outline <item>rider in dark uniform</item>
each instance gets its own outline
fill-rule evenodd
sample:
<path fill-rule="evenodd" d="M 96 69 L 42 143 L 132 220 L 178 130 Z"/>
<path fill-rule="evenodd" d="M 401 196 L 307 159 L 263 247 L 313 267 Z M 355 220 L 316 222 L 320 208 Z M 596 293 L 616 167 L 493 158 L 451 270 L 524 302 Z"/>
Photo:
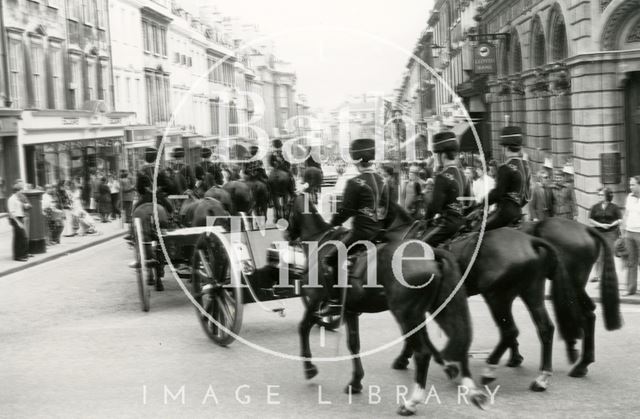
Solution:
<path fill-rule="evenodd" d="M 522 216 L 522 208 L 528 201 L 530 197 L 530 191 L 531 171 L 528 162 L 523 160 L 521 149 L 523 140 L 521 128 L 515 126 L 507 126 L 502 130 L 500 143 L 503 147 L 506 162 L 498 170 L 495 188 L 488 194 L 489 205 L 497 203 L 497 210 L 487 218 L 485 230 L 489 230 L 516 224 Z"/>
<path fill-rule="evenodd" d="M 351 144 L 350 151 L 351 157 L 355 160 L 360 160 L 356 163 L 359 175 L 347 181 L 343 195 L 343 201 L 341 207 L 331 220 L 332 226 L 339 226 L 352 217 L 352 230 L 340 240 L 347 248 L 358 240 L 372 240 L 380 233 L 389 213 L 389 197 L 388 190 L 383 179 L 377 172 L 370 161 L 375 158 L 375 141 L 371 139 L 356 139 Z M 324 259 L 328 266 L 334 269 L 334 279 L 337 279 L 337 265 L 338 251 L 337 247 L 331 247 Z"/>
<path fill-rule="evenodd" d="M 132 211 L 138 206 L 146 202 L 153 202 L 153 183 L 155 166 L 155 162 L 157 155 L 157 150 L 151 147 L 145 148 L 145 158 L 146 164 L 141 168 L 136 177 L 136 190 L 139 196 L 138 200 L 134 205 Z M 172 186 L 172 182 L 164 171 L 160 170 L 158 174 L 157 183 L 157 202 L 165 208 L 170 215 L 173 211 L 173 206 L 166 197 L 171 192 Z"/>
<path fill-rule="evenodd" d="M 244 164 L 244 170 L 245 174 L 249 180 L 257 180 L 267 184 L 268 179 L 262 160 L 256 160 L 252 161 L 249 161 Z M 259 152 L 259 147 L 254 145 L 250 149 L 251 156 L 253 157 Z"/>
<path fill-rule="evenodd" d="M 423 237 L 423 241 L 435 247 L 452 237 L 465 223 L 464 213 L 467 202 L 463 199 L 471 196 L 470 186 L 459 163 L 458 156 L 459 147 L 457 138 L 453 132 L 441 132 L 434 135 L 433 142 L 433 148 L 441 167 L 441 171 L 435 176 L 434 188 L 431 202 L 427 210 L 426 219 L 435 219 Z"/>
<path fill-rule="evenodd" d="M 273 142 L 274 149 L 271 153 L 269 157 L 269 164 L 273 170 L 280 170 L 284 171 L 288 173 L 290 177 L 289 192 L 291 195 L 295 195 L 295 180 L 291 172 L 291 165 L 284 157 L 282 147 L 282 141 L 279 139 L 275 139 Z"/>

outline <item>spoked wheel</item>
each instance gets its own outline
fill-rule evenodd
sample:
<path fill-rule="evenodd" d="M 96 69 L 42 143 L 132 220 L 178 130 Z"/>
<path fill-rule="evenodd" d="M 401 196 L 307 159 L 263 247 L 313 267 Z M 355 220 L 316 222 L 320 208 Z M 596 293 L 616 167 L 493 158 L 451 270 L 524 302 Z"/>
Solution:
<path fill-rule="evenodd" d="M 142 310 L 148 312 L 150 308 L 150 289 L 148 282 L 152 277 L 149 269 L 147 269 L 147 262 L 145 256 L 145 251 L 143 242 L 144 236 L 142 230 L 141 220 L 138 218 L 134 218 L 135 244 L 135 250 L 137 262 L 136 272 L 138 287 Z"/>
<path fill-rule="evenodd" d="M 340 315 L 328 316 L 319 316 L 315 315 L 315 321 L 318 326 L 323 327 L 329 330 L 336 330 L 340 325 Z M 307 308 L 309 304 L 309 300 L 307 296 L 303 295 L 302 300 L 305 306 Z"/>
<path fill-rule="evenodd" d="M 203 329 L 209 338 L 219 345 L 227 346 L 236 339 L 230 333 L 237 335 L 241 329 L 243 309 L 241 282 L 241 274 L 238 268 L 235 277 L 231 264 L 233 260 L 232 256 L 219 237 L 214 234 L 203 233 L 196 242 L 192 262 L 192 280 L 191 285 L 193 298 L 198 302 L 200 307 L 196 307 L 196 313 Z M 204 310 L 206 316 L 200 309 Z"/>

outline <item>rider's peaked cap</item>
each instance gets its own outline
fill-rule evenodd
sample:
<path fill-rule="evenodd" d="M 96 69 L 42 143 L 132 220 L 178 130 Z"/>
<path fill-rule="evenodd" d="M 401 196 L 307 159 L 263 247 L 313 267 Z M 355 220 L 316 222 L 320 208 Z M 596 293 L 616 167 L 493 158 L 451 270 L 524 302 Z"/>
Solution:
<path fill-rule="evenodd" d="M 281 140 L 279 139 L 274 139 L 272 142 L 274 148 L 281 148 L 283 144 Z"/>
<path fill-rule="evenodd" d="M 352 142 L 350 146 L 350 154 L 352 159 L 357 160 L 362 160 L 363 162 L 367 162 L 375 159 L 375 139 L 363 138 L 361 139 L 357 139 Z"/>
<path fill-rule="evenodd" d="M 201 158 L 206 159 L 210 158 L 212 154 L 212 152 L 210 148 L 203 148 L 201 151 Z"/>
<path fill-rule="evenodd" d="M 448 131 L 445 131 L 437 133 L 433 136 L 433 152 L 438 153 L 452 151 L 457 152 L 459 149 L 458 141 L 456 136 L 454 132 Z"/>
<path fill-rule="evenodd" d="M 507 126 L 502 129 L 500 139 L 500 144 L 504 146 L 522 146 L 523 139 L 522 135 L 522 131 L 520 127 L 516 126 Z"/>
<path fill-rule="evenodd" d="M 154 163 L 157 157 L 157 149 L 156 149 L 152 147 L 147 147 L 145 150 L 145 161 L 148 163 Z"/>

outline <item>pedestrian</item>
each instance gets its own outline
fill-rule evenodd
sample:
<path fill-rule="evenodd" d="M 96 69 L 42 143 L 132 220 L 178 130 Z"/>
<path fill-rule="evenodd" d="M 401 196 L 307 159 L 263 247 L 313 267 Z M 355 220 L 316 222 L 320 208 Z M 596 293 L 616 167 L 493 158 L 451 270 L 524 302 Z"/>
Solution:
<path fill-rule="evenodd" d="M 480 203 L 487 197 L 490 192 L 495 186 L 495 180 L 487 174 L 485 172 L 480 161 L 475 162 L 475 167 L 473 179 L 472 184 L 472 194 L 476 202 L 476 203 Z"/>
<path fill-rule="evenodd" d="M 123 170 L 121 173 L 120 182 L 120 189 L 122 193 L 122 205 L 124 213 L 125 218 L 125 222 L 129 224 L 132 222 L 131 217 L 135 188 L 133 183 L 129 177 L 129 173 Z"/>
<path fill-rule="evenodd" d="M 97 201 L 98 211 L 101 217 L 102 224 L 109 222 L 109 216 L 112 211 L 112 205 L 111 192 L 107 183 L 107 179 L 105 177 L 101 177 L 101 182 L 98 187 L 98 196 Z"/>
<path fill-rule="evenodd" d="M 630 179 L 630 193 L 626 199 L 622 226 L 623 224 L 622 233 L 629 252 L 627 278 L 627 291 L 625 295 L 634 295 L 637 290 L 637 282 L 638 266 L 640 259 L 640 176 L 635 176 Z"/>
<path fill-rule="evenodd" d="M 411 166 L 409 169 L 409 179 L 405 184 L 402 192 L 401 201 L 401 205 L 412 217 L 417 218 L 418 214 L 418 207 L 422 202 L 422 188 L 420 184 L 418 176 L 419 170 L 417 166 Z"/>
<path fill-rule="evenodd" d="M 121 217 L 120 204 L 120 180 L 116 179 L 114 175 L 109 175 L 108 186 L 110 190 L 111 198 L 112 209 L 111 218 L 115 220 L 119 217 Z"/>
<path fill-rule="evenodd" d="M 612 202 L 613 198 L 613 193 L 609 188 L 603 187 L 598 191 L 598 195 L 601 200 L 590 209 L 589 218 L 589 223 L 599 231 L 605 239 L 608 246 L 613 250 L 614 244 L 620 234 L 619 225 L 622 221 L 622 214 L 620 208 Z M 596 263 L 595 268 L 596 273 L 602 272 L 603 264 L 603 255 L 604 253 L 601 249 L 600 255 Z M 591 282 L 597 282 L 599 277 L 591 278 Z"/>
<path fill-rule="evenodd" d="M 71 206 L 72 208 L 72 214 L 78 225 L 78 235 L 83 236 L 89 234 L 93 234 L 97 233 L 92 216 L 86 212 L 83 205 L 82 198 L 82 192 L 79 187 L 78 189 L 73 181 L 70 185 L 70 190 L 72 202 Z"/>
<path fill-rule="evenodd" d="M 42 209 L 45 216 L 47 231 L 48 229 L 48 240 L 50 245 L 59 244 L 61 235 L 62 235 L 64 228 L 64 222 L 65 216 L 64 211 L 60 208 L 58 195 L 56 189 L 53 185 L 49 184 L 45 186 L 45 193 L 42 198 Z"/>
<path fill-rule="evenodd" d="M 6 206 L 5 186 L 5 182 L 4 178 L 0 176 L 0 213 L 6 212 L 7 211 Z"/>
<path fill-rule="evenodd" d="M 577 217 L 577 208 L 575 194 L 572 186 L 566 182 L 565 175 L 561 170 L 556 170 L 554 177 L 554 183 L 552 187 L 553 199 L 553 213 L 555 217 L 561 217 L 573 220 Z"/>
<path fill-rule="evenodd" d="M 7 204 L 10 224 L 13 228 L 13 259 L 22 262 L 27 261 L 29 256 L 28 249 L 28 237 L 25 224 L 25 217 L 31 206 L 23 193 L 24 182 L 19 179 L 15 181 L 13 188 L 13 193 L 9 198 Z"/>
<path fill-rule="evenodd" d="M 532 186 L 531 199 L 529 204 L 531 221 L 542 221 L 553 216 L 553 208 L 554 198 L 549 179 L 549 173 L 543 169 L 537 173 L 536 180 Z"/>
<path fill-rule="evenodd" d="M 398 185 L 395 178 L 393 167 L 384 165 L 380 173 L 382 177 L 383 177 L 384 181 L 387 186 L 389 190 L 389 199 L 391 203 L 398 204 L 399 193 L 398 189 Z"/>

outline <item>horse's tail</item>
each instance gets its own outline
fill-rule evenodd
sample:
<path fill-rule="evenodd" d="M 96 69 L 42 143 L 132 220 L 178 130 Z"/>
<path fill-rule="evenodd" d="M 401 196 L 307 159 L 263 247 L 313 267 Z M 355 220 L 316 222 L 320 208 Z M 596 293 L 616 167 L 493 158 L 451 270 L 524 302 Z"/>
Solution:
<path fill-rule="evenodd" d="M 553 304 L 558 324 L 560 334 L 565 341 L 572 341 L 581 338 L 581 316 L 579 308 L 579 303 L 576 291 L 556 248 L 544 239 L 533 237 L 533 246 L 537 251 L 542 248 L 545 252 L 548 265 L 548 275 L 552 285 L 551 291 Z"/>
<path fill-rule="evenodd" d="M 603 271 L 601 275 L 601 284 L 600 288 L 605 328 L 608 330 L 615 330 L 622 327 L 622 320 L 620 310 L 620 303 L 618 285 L 618 280 L 613 255 L 613 251 L 602 235 L 594 227 L 588 227 L 587 230 L 591 237 L 598 242 L 600 248 L 603 253 Z"/>

